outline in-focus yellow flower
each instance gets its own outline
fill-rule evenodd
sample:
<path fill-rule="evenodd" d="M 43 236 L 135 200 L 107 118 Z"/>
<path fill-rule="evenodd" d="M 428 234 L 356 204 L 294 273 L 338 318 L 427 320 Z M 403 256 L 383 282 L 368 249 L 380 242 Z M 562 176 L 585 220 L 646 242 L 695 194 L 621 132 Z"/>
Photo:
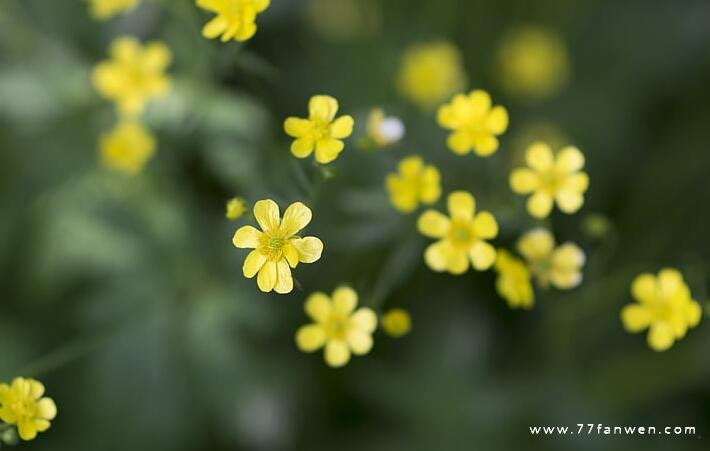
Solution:
<path fill-rule="evenodd" d="M 583 277 L 581 271 L 586 259 L 583 250 L 573 243 L 565 243 L 555 248 L 555 240 L 552 234 L 546 229 L 536 228 L 523 235 L 519 240 L 517 246 L 520 253 L 526 260 L 539 285 L 546 289 L 550 284 L 559 289 L 572 289 L 581 283 Z"/>
<path fill-rule="evenodd" d="M 501 106 L 492 106 L 491 96 L 484 90 L 474 90 L 467 95 L 463 94 L 458 94 L 454 96 L 451 102 L 440 107 L 438 111 L 437 120 L 440 126 L 452 131 L 447 140 L 448 147 L 455 153 L 461 155 L 468 154 L 472 150 L 478 155 L 483 157 L 492 155 L 499 148 L 499 142 L 496 136 L 504 133 L 508 126 L 508 115 L 506 109 Z"/>
<path fill-rule="evenodd" d="M 398 165 L 398 173 L 389 174 L 386 178 L 385 183 L 392 205 L 398 210 L 405 213 L 410 213 L 418 207 L 419 203 L 432 204 L 438 200 L 441 194 L 440 179 L 440 173 L 434 165 L 425 165 L 421 157 L 417 156 L 410 156 L 401 160 Z"/>
<path fill-rule="evenodd" d="M 111 59 L 100 62 L 95 67 L 93 73 L 93 83 L 98 92 L 105 98 L 116 103 L 118 110 L 121 115 L 133 117 L 139 115 L 144 111 L 146 103 L 151 99 L 164 95 L 170 89 L 170 79 L 165 73 L 172 57 L 171 53 L 167 46 L 161 42 L 154 42 L 143 45 L 133 37 L 120 37 L 113 41 L 110 48 Z"/>
<path fill-rule="evenodd" d="M 518 168 L 511 172 L 509 183 L 512 190 L 519 194 L 533 194 L 528 198 L 527 209 L 530 214 L 537 218 L 544 218 L 548 216 L 555 202 L 561 211 L 568 214 L 574 213 L 580 209 L 584 201 L 584 195 L 589 185 L 589 176 L 581 170 L 585 163 L 585 158 L 581 151 L 575 147 L 570 146 L 562 148 L 555 158 L 549 146 L 542 142 L 536 142 L 529 147 L 526 152 L 526 161 L 529 168 Z"/>
<path fill-rule="evenodd" d="M 300 263 L 313 263 L 320 258 L 323 248 L 321 240 L 315 237 L 301 237 L 296 234 L 309 224 L 312 218 L 312 211 L 300 202 L 293 203 L 286 210 L 281 219 L 278 206 L 271 198 L 254 203 L 253 213 L 262 231 L 248 225 L 238 229 L 233 238 L 233 243 L 236 247 L 253 249 L 246 258 L 243 265 L 243 273 L 246 278 L 253 278 L 256 274 L 259 289 L 264 292 L 275 291 L 280 294 L 290 293 L 294 287 L 290 268 L 295 268 Z"/>
<path fill-rule="evenodd" d="M 304 307 L 307 314 L 314 322 L 299 328 L 295 337 L 298 348 L 304 352 L 313 352 L 325 346 L 324 358 L 327 364 L 332 367 L 341 367 L 347 364 L 352 354 L 359 355 L 367 354 L 373 346 L 372 334 L 377 327 L 377 317 L 371 309 L 365 307 L 355 310 L 358 300 L 357 293 L 350 287 L 339 287 L 332 294 L 332 299 L 322 292 L 317 292 L 310 295 L 306 301 Z"/>
<path fill-rule="evenodd" d="M 380 108 L 374 108 L 369 115 L 367 125 L 367 135 L 377 147 L 383 148 L 396 143 L 401 140 L 405 132 L 405 128 L 403 123 L 399 118 L 392 116 L 385 116 L 384 111 Z"/>
<path fill-rule="evenodd" d="M 246 211 L 247 207 L 246 201 L 240 197 L 234 197 L 227 202 L 226 207 L 226 218 L 230 220 L 235 220 L 243 216 Z"/>
<path fill-rule="evenodd" d="M 393 337 L 398 338 L 407 335 L 411 330 L 411 318 L 408 312 L 401 308 L 393 308 L 385 313 L 382 318 L 382 327 L 385 333 Z"/>
<path fill-rule="evenodd" d="M 90 12 L 93 17 L 98 20 L 107 20 L 118 14 L 132 10 L 138 6 L 140 0 L 89 0 Z"/>
<path fill-rule="evenodd" d="M 408 99 L 423 109 L 430 110 L 445 100 L 455 92 L 465 89 L 467 82 L 460 53 L 454 45 L 445 41 L 438 41 L 411 46 L 404 52 L 396 78 L 396 83 L 398 90 L 403 97 Z"/>
<path fill-rule="evenodd" d="M 331 162 L 336 159 L 345 146 L 341 140 L 351 135 L 353 130 L 354 120 L 350 115 L 346 115 L 334 118 L 339 108 L 337 99 L 326 95 L 318 95 L 311 97 L 309 103 L 309 119 L 293 117 L 287 118 L 284 123 L 284 130 L 290 136 L 296 138 L 291 145 L 291 153 L 298 158 L 306 158 L 315 150 L 315 158 L 318 163 L 325 164 Z"/>
<path fill-rule="evenodd" d="M 428 246 L 424 254 L 425 263 L 433 270 L 439 272 L 447 271 L 453 274 L 463 274 L 469 269 L 469 259 L 475 269 L 481 271 L 491 268 L 496 258 L 496 250 L 492 245 L 485 241 L 496 237 L 498 233 L 498 225 L 494 216 L 489 212 L 485 211 L 475 214 L 475 199 L 470 193 L 463 191 L 456 191 L 449 194 L 447 204 L 450 218 L 435 210 L 427 210 L 419 217 L 417 225 L 419 231 L 425 236 L 438 239 L 438 241 Z"/>
<path fill-rule="evenodd" d="M 567 51 L 563 39 L 555 33 L 544 28 L 529 26 L 513 30 L 506 35 L 502 41 L 497 53 L 497 60 L 502 86 L 512 95 L 534 98 L 543 98 L 553 94 L 563 87 L 567 80 L 569 72 Z"/>
<path fill-rule="evenodd" d="M 534 291 L 531 282 L 531 274 L 524 262 L 512 255 L 504 249 L 498 249 L 494 268 L 498 274 L 496 281 L 496 289 L 499 295 L 505 299 L 511 308 L 520 308 L 529 309 L 533 307 L 534 303 Z"/>
<path fill-rule="evenodd" d="M 202 34 L 206 39 L 214 39 L 221 35 L 221 41 L 226 42 L 232 39 L 239 41 L 246 41 L 256 33 L 257 27 L 255 22 L 257 15 L 265 10 L 269 7 L 270 0 L 196 0 L 197 6 L 216 14 L 214 18 L 203 27 Z"/>
<path fill-rule="evenodd" d="M 650 273 L 644 273 L 636 277 L 631 286 L 631 293 L 636 302 L 625 306 L 621 312 L 621 319 L 626 330 L 632 333 L 638 333 L 648 328 L 647 340 L 650 347 L 656 351 L 663 351 L 669 349 L 675 341 L 683 338 L 689 328 L 697 327 L 702 315 L 702 310 L 700 304 L 692 298 L 690 290 L 679 271 L 671 268 L 665 268 L 660 271 L 656 277 Z"/>
<path fill-rule="evenodd" d="M 56 417 L 57 409 L 53 399 L 43 396 L 45 388 L 41 383 L 35 380 L 18 377 L 14 379 L 10 385 L 4 383 L 0 384 L 0 420 L 8 424 L 16 425 L 20 438 L 26 441 L 32 440 L 36 437 L 38 432 L 43 432 L 50 428 L 50 421 Z"/>
<path fill-rule="evenodd" d="M 99 143 L 100 160 L 104 167 L 133 175 L 139 173 L 155 154 L 156 142 L 151 132 L 136 121 L 121 121 L 113 130 L 101 136 Z"/>

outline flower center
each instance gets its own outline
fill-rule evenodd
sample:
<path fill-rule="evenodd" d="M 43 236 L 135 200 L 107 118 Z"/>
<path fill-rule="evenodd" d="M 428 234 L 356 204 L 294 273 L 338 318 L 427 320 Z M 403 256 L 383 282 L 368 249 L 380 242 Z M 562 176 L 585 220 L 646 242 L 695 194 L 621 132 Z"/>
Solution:
<path fill-rule="evenodd" d="M 10 409 L 15 415 L 19 420 L 25 420 L 34 419 L 36 412 L 36 403 L 31 400 L 27 399 L 28 400 L 18 400 L 11 404 L 10 405 Z"/>
<path fill-rule="evenodd" d="M 326 138 L 329 136 L 329 122 L 319 119 L 311 120 L 312 125 L 313 129 L 312 130 L 314 142 Z"/>
<path fill-rule="evenodd" d="M 558 191 L 561 184 L 561 179 L 560 175 L 554 167 L 539 173 L 540 180 L 540 184 L 543 190 L 551 194 L 553 194 Z"/>
<path fill-rule="evenodd" d="M 453 244 L 459 247 L 463 248 L 467 248 L 471 246 L 476 237 L 475 236 L 469 222 L 455 221 L 452 225 L 449 233 L 449 237 Z"/>
<path fill-rule="evenodd" d="M 333 314 L 324 326 L 326 332 L 329 337 L 339 339 L 344 338 L 346 330 L 348 326 L 348 319 L 346 316 L 338 314 Z"/>
<path fill-rule="evenodd" d="M 277 236 L 271 236 L 264 234 L 262 238 L 260 243 L 259 250 L 269 258 L 269 260 L 274 260 L 278 261 L 282 258 L 284 245 L 286 244 L 287 240 L 281 237 Z"/>

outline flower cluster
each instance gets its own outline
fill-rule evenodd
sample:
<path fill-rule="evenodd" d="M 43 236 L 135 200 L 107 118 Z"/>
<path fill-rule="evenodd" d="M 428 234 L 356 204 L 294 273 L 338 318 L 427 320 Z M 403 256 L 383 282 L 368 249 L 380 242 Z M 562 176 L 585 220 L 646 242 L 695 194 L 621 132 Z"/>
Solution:
<path fill-rule="evenodd" d="M 13 380 L 11 384 L 0 383 L 0 420 L 5 423 L 16 426 L 19 437 L 26 441 L 33 440 L 39 432 L 44 432 L 50 428 L 50 421 L 56 417 L 57 408 L 52 398 L 44 397 L 45 386 L 37 380 L 18 377 Z"/>
<path fill-rule="evenodd" d="M 257 15 L 265 10 L 269 7 L 270 0 L 196 0 L 197 6 L 217 15 L 202 28 L 202 35 L 208 39 L 214 39 L 221 36 L 221 42 L 227 42 L 233 39 L 237 41 L 245 41 L 251 38 L 257 32 L 256 19 Z"/>
<path fill-rule="evenodd" d="M 398 173 L 388 175 L 385 181 L 392 205 L 398 210 L 404 213 L 409 213 L 416 210 L 420 202 L 426 204 L 431 204 L 437 201 L 441 195 L 440 174 L 437 168 L 432 165 L 425 165 L 420 156 L 410 156 L 401 160 L 398 165 Z"/>

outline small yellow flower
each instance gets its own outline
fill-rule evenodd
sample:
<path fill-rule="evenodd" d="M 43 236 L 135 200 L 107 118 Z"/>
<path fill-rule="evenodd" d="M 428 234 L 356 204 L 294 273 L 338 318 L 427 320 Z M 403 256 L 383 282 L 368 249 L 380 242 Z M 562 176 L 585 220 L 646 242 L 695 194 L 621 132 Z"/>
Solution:
<path fill-rule="evenodd" d="M 357 293 L 349 287 L 339 287 L 332 294 L 332 300 L 325 293 L 317 292 L 310 295 L 307 299 L 304 306 L 306 313 L 315 322 L 299 328 L 295 337 L 298 348 L 304 352 L 313 352 L 325 346 L 324 358 L 327 364 L 332 367 L 341 367 L 347 364 L 352 354 L 359 355 L 367 354 L 373 346 L 372 334 L 377 327 L 377 317 L 371 309 L 365 307 L 355 310 L 358 300 Z"/>
<path fill-rule="evenodd" d="M 544 28 L 529 26 L 513 30 L 504 37 L 497 53 L 497 61 L 500 72 L 502 85 L 510 94 L 532 98 L 543 98 L 553 94 L 563 87 L 567 80 L 569 71 L 567 53 L 564 42 L 560 36 L 553 32 Z"/>
<path fill-rule="evenodd" d="M 539 285 L 546 289 L 550 284 L 559 289 L 572 289 L 581 283 L 583 277 L 581 271 L 586 259 L 584 252 L 576 245 L 572 243 L 565 243 L 556 248 L 553 235 L 547 229 L 537 228 L 526 233 L 519 240 L 517 246 L 520 253 L 526 260 Z"/>
<path fill-rule="evenodd" d="M 528 268 L 522 261 L 503 249 L 498 250 L 494 268 L 498 274 L 496 281 L 496 289 L 499 295 L 505 299 L 511 308 L 520 308 L 529 309 L 533 307 L 534 303 L 534 291 L 531 282 L 531 274 Z"/>
<path fill-rule="evenodd" d="M 246 211 L 247 207 L 246 201 L 240 197 L 234 197 L 227 202 L 226 207 L 226 218 L 230 220 L 235 220 L 243 216 Z"/>
<path fill-rule="evenodd" d="M 367 125 L 367 135 L 377 147 L 384 148 L 400 141 L 404 135 L 405 129 L 403 122 L 399 118 L 392 116 L 385 116 L 384 111 L 380 108 L 374 108 L 369 115 Z"/>
<path fill-rule="evenodd" d="M 90 0 L 90 12 L 93 17 L 98 20 L 107 20 L 117 15 L 118 14 L 132 10 L 138 6 L 140 0 Z"/>
<path fill-rule="evenodd" d="M 206 39 L 214 39 L 221 35 L 221 41 L 226 42 L 232 39 L 239 41 L 245 41 L 249 39 L 256 33 L 257 27 L 255 22 L 257 15 L 267 9 L 270 4 L 270 0 L 196 0 L 197 6 L 216 14 L 214 18 L 203 27 L 202 34 Z"/>
<path fill-rule="evenodd" d="M 451 102 L 440 107 L 438 111 L 437 119 L 439 126 L 452 131 L 447 140 L 448 147 L 455 153 L 459 155 L 468 154 L 472 150 L 478 155 L 483 157 L 492 155 L 499 148 L 499 142 L 496 136 L 505 132 L 508 126 L 508 112 L 503 106 L 492 106 L 491 96 L 485 91 L 481 90 L 474 90 L 467 95 L 463 94 L 458 94 L 454 96 Z"/>
<path fill-rule="evenodd" d="M 131 121 L 121 121 L 113 130 L 101 136 L 99 144 L 100 159 L 104 167 L 133 175 L 139 173 L 155 154 L 156 142 L 150 131 L 137 122 Z"/>
<path fill-rule="evenodd" d="M 284 123 L 284 130 L 290 136 L 296 138 L 291 145 L 291 153 L 298 158 L 306 158 L 315 150 L 315 158 L 318 163 L 325 164 L 335 160 L 344 148 L 344 144 L 341 140 L 351 135 L 353 130 L 354 121 L 350 114 L 334 118 L 339 108 L 337 99 L 326 95 L 317 95 L 312 97 L 309 102 L 309 119 L 293 117 L 287 118 Z"/>
<path fill-rule="evenodd" d="M 233 243 L 236 247 L 253 249 L 244 260 L 243 273 L 246 278 L 253 278 L 256 274 L 259 289 L 264 292 L 275 291 L 280 294 L 290 293 L 294 287 L 290 268 L 296 268 L 299 262 L 311 264 L 320 258 L 323 248 L 321 240 L 315 237 L 301 237 L 296 234 L 310 223 L 312 216 L 311 210 L 300 202 L 293 203 L 286 210 L 281 219 L 278 205 L 271 199 L 257 201 L 252 211 L 262 231 L 248 225 L 238 229 L 233 238 Z"/>
<path fill-rule="evenodd" d="M 555 158 L 548 144 L 540 142 L 535 142 L 526 150 L 526 161 L 529 168 L 518 168 L 511 172 L 509 183 L 512 190 L 519 194 L 533 194 L 528 198 L 527 209 L 530 214 L 537 218 L 544 218 L 548 216 L 555 202 L 561 211 L 568 214 L 574 213 L 580 209 L 584 201 L 584 195 L 589 185 L 589 176 L 581 170 L 585 163 L 584 155 L 575 147 L 570 146 L 562 148 Z"/>
<path fill-rule="evenodd" d="M 44 432 L 50 428 L 50 421 L 56 417 L 57 409 L 53 399 L 43 396 L 45 388 L 41 383 L 35 380 L 18 377 L 13 380 L 11 385 L 5 384 L 0 384 L 0 420 L 8 424 L 16 425 L 20 438 L 26 441 L 32 440 L 36 437 L 38 432 Z"/>
<path fill-rule="evenodd" d="M 422 109 L 431 110 L 455 92 L 465 89 L 467 83 L 460 53 L 453 44 L 443 41 L 439 41 L 411 46 L 404 52 L 396 78 L 396 85 L 401 95 L 418 105 Z"/>
<path fill-rule="evenodd" d="M 385 333 L 393 337 L 398 338 L 407 335 L 411 330 L 411 318 L 408 312 L 401 308 L 393 308 L 384 314 L 382 320 L 382 327 Z"/>
<path fill-rule="evenodd" d="M 496 258 L 496 251 L 494 247 L 485 241 L 496 237 L 498 233 L 498 225 L 494 216 L 489 212 L 485 211 L 475 214 L 475 199 L 470 193 L 463 191 L 456 191 L 449 194 L 447 204 L 450 218 L 434 210 L 427 210 L 419 217 L 417 225 L 419 231 L 425 236 L 438 239 L 438 241 L 428 246 L 424 254 L 425 263 L 433 270 L 439 272 L 447 271 L 453 274 L 463 274 L 469 269 L 469 259 L 475 269 L 481 271 L 491 268 Z"/>
<path fill-rule="evenodd" d="M 702 310 L 700 304 L 692 298 L 690 290 L 679 271 L 671 268 L 665 268 L 660 271 L 656 277 L 650 273 L 644 273 L 636 277 L 631 286 L 631 293 L 636 302 L 626 305 L 621 312 L 621 319 L 626 330 L 632 333 L 638 333 L 648 328 L 647 340 L 650 347 L 656 351 L 663 351 L 669 349 L 675 341 L 683 338 L 689 328 L 697 327 L 702 315 Z"/>
<path fill-rule="evenodd" d="M 389 174 L 386 178 L 386 187 L 389 193 L 391 203 L 398 210 L 405 213 L 410 213 L 418 207 L 419 203 L 432 204 L 438 200 L 441 194 L 440 179 L 440 173 L 434 165 L 425 165 L 420 156 L 410 156 L 401 160 L 398 165 L 398 173 Z"/>
<path fill-rule="evenodd" d="M 164 73 L 172 58 L 171 53 L 167 46 L 160 42 L 149 43 L 144 46 L 133 37 L 120 37 L 113 41 L 110 48 L 111 59 L 100 62 L 95 67 L 93 73 L 93 83 L 98 92 L 105 98 L 116 103 L 119 113 L 124 116 L 135 117 L 143 112 L 146 104 L 150 99 L 164 95 L 170 89 L 170 78 Z"/>

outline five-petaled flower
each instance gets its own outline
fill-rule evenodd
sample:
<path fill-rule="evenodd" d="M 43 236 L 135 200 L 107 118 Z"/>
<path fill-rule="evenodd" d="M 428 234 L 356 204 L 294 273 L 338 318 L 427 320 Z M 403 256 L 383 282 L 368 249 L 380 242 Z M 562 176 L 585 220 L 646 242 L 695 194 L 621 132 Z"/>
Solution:
<path fill-rule="evenodd" d="M 98 20 L 107 20 L 118 14 L 129 11 L 137 7 L 140 0 L 89 0 L 90 12 L 93 17 Z"/>
<path fill-rule="evenodd" d="M 56 405 L 51 398 L 43 397 L 45 389 L 42 383 L 35 380 L 18 377 L 13 380 L 11 384 L 0 384 L 0 420 L 8 424 L 16 425 L 20 438 L 26 441 L 33 440 L 39 432 L 43 432 L 50 428 L 50 420 L 54 419 L 57 413 Z"/>
<path fill-rule="evenodd" d="M 293 117 L 287 118 L 284 123 L 284 130 L 290 136 L 296 138 L 291 145 L 291 152 L 298 158 L 306 158 L 315 150 L 315 158 L 318 163 L 325 164 L 335 160 L 344 148 L 344 144 L 341 140 L 351 135 L 353 130 L 354 120 L 350 115 L 346 115 L 334 118 L 339 108 L 337 99 L 326 95 L 318 95 L 311 97 L 309 103 L 309 119 Z"/>
<path fill-rule="evenodd" d="M 470 193 L 463 191 L 456 191 L 449 194 L 447 204 L 450 218 L 435 210 L 427 210 L 419 217 L 417 225 L 419 231 L 426 236 L 439 240 L 428 246 L 425 251 L 424 256 L 425 261 L 432 270 L 440 272 L 447 271 L 453 274 L 462 274 L 468 270 L 470 261 L 475 269 L 481 271 L 489 269 L 494 263 L 496 256 L 496 250 L 492 245 L 485 241 L 496 237 L 498 233 L 498 225 L 494 216 L 489 212 L 485 211 L 475 214 L 475 199 Z"/>
<path fill-rule="evenodd" d="M 296 234 L 309 224 L 312 218 L 312 211 L 300 202 L 293 203 L 286 210 L 281 219 L 278 206 L 273 200 L 268 199 L 255 202 L 253 213 L 262 230 L 262 232 L 249 225 L 239 228 L 233 238 L 233 243 L 236 247 L 253 249 L 246 258 L 243 265 L 243 273 L 246 278 L 253 278 L 256 274 L 259 289 L 264 292 L 275 291 L 280 294 L 290 293 L 294 287 L 290 268 L 295 268 L 300 263 L 313 263 L 321 257 L 323 243 L 316 237 L 301 237 Z"/>
<path fill-rule="evenodd" d="M 510 254 L 509 252 L 503 249 L 498 249 L 494 268 L 498 275 L 496 281 L 496 290 L 501 297 L 505 299 L 511 308 L 518 308 L 529 309 L 533 307 L 534 303 L 534 290 L 531 283 L 531 275 L 530 271 L 524 262 Z"/>
<path fill-rule="evenodd" d="M 518 168 L 511 173 L 509 182 L 512 190 L 519 194 L 532 194 L 529 198 L 527 204 L 528 213 L 537 218 L 544 218 L 548 216 L 555 201 L 562 212 L 570 214 L 580 209 L 584 201 L 584 195 L 589 185 L 589 176 L 581 170 L 585 163 L 585 158 L 581 151 L 575 147 L 570 146 L 562 148 L 555 158 L 549 146 L 542 142 L 535 142 L 526 150 L 526 161 L 529 168 Z"/>
<path fill-rule="evenodd" d="M 93 84 L 103 97 L 116 103 L 119 113 L 123 116 L 136 117 L 144 111 L 146 103 L 152 98 L 164 95 L 170 87 L 170 78 L 164 73 L 172 58 L 171 53 L 167 46 L 160 42 L 149 43 L 144 46 L 133 37 L 120 37 L 113 41 L 110 48 L 111 59 L 98 63 L 93 72 Z"/>
<path fill-rule="evenodd" d="M 235 220 L 243 216 L 247 209 L 247 205 L 245 200 L 240 197 L 234 197 L 229 200 L 226 205 L 226 211 L 225 215 L 227 219 L 231 220 Z"/>
<path fill-rule="evenodd" d="M 100 159 L 104 167 L 133 175 L 139 173 L 154 155 L 156 144 L 151 132 L 136 121 L 121 121 L 113 130 L 101 136 L 99 144 Z"/>
<path fill-rule="evenodd" d="M 255 22 L 257 15 L 265 10 L 269 7 L 270 0 L 197 0 L 196 5 L 217 15 L 203 27 L 202 34 L 205 38 L 212 39 L 216 38 L 221 35 L 221 41 L 226 42 L 232 39 L 239 41 L 245 41 L 249 39 L 256 33 L 257 27 Z"/>
<path fill-rule="evenodd" d="M 325 346 L 324 358 L 327 364 L 332 367 L 341 367 L 347 364 L 350 359 L 351 354 L 360 355 L 368 354 L 373 345 L 372 335 L 377 325 L 377 317 L 371 309 L 365 307 L 355 310 L 358 300 L 357 293 L 350 287 L 339 287 L 332 294 L 332 299 L 322 292 L 313 293 L 307 299 L 304 306 L 306 312 L 314 323 L 300 327 L 296 334 L 296 343 L 299 349 L 305 352 L 313 352 Z"/>
<path fill-rule="evenodd" d="M 396 338 L 402 337 L 408 334 L 411 330 L 411 318 L 409 313 L 405 310 L 401 308 L 392 308 L 382 315 L 382 328 L 387 335 Z"/>
<path fill-rule="evenodd" d="M 541 287 L 546 288 L 551 284 L 559 289 L 572 289 L 581 283 L 583 277 L 581 271 L 585 261 L 585 253 L 576 244 L 567 242 L 555 248 L 555 238 L 548 230 L 541 228 L 536 228 L 523 235 L 517 243 L 518 250 L 527 262 L 532 273 Z"/>
<path fill-rule="evenodd" d="M 690 290 L 679 271 L 671 268 L 665 268 L 658 273 L 657 277 L 650 273 L 643 273 L 636 277 L 631 286 L 631 293 L 636 302 L 625 306 L 621 312 L 621 319 L 626 330 L 633 333 L 638 333 L 648 328 L 647 341 L 650 347 L 656 351 L 663 351 L 669 349 L 675 341 L 684 337 L 688 329 L 696 326 L 700 321 L 702 314 L 702 310 L 698 302 L 693 299 Z"/>
<path fill-rule="evenodd" d="M 405 213 L 410 213 L 418 207 L 419 203 L 432 204 L 438 200 L 441 194 L 440 179 L 440 173 L 434 165 L 425 165 L 420 156 L 410 156 L 401 160 L 398 165 L 398 173 L 389 174 L 384 181 L 388 191 L 392 205 L 398 210 Z"/>
<path fill-rule="evenodd" d="M 458 94 L 454 96 L 451 102 L 440 107 L 437 116 L 438 124 L 442 127 L 453 131 L 447 138 L 447 146 L 455 153 L 461 155 L 468 154 L 472 150 L 478 155 L 484 157 L 492 155 L 499 148 L 499 142 L 496 136 L 505 132 L 508 126 L 508 112 L 503 106 L 492 106 L 491 96 L 484 90 L 474 90 L 467 95 L 463 94 Z"/>

